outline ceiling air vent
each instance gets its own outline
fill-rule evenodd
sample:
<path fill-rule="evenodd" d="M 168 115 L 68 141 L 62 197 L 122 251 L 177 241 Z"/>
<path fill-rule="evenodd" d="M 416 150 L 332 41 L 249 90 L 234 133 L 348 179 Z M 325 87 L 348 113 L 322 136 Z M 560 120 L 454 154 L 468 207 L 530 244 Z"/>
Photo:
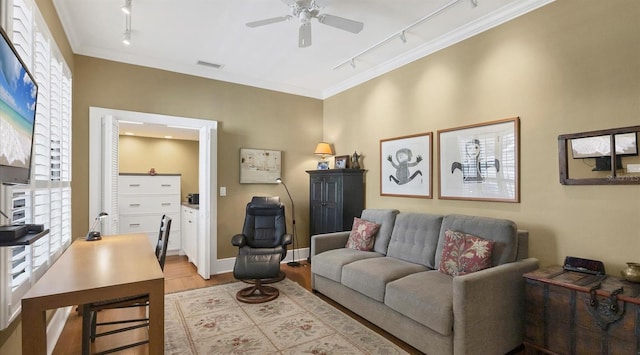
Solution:
<path fill-rule="evenodd" d="M 208 62 L 200 60 L 198 60 L 197 64 L 200 65 L 211 68 L 216 69 L 222 69 L 224 65 L 215 63 Z"/>

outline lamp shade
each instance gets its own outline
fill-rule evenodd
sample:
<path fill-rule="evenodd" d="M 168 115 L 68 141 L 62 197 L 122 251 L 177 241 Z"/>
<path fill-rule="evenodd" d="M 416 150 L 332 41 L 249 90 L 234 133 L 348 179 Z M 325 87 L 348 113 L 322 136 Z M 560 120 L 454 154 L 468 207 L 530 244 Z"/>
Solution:
<path fill-rule="evenodd" d="M 322 142 L 318 143 L 315 149 L 314 154 L 321 155 L 324 157 L 324 155 L 331 155 L 334 153 L 333 152 L 329 144 L 325 142 Z"/>

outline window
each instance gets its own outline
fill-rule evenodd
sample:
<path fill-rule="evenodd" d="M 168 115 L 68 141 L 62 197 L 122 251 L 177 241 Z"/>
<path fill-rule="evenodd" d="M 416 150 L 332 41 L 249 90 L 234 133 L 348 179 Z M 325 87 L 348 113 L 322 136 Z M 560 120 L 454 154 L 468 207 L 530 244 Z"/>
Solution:
<path fill-rule="evenodd" d="M 69 245 L 71 241 L 71 110 L 72 82 L 71 73 L 33 0 L 0 0 L 0 8 L 9 10 L 0 16 L 0 23 L 6 24 L 5 30 L 14 43 L 19 54 L 34 76 L 39 87 L 35 126 L 32 166 L 31 184 L 27 186 L 3 186 L 0 192 L 0 208 L 11 217 L 13 224 L 30 223 L 43 224 L 50 233 L 30 246 L 0 247 L 0 329 L 4 329 L 20 313 L 20 299 Z"/>

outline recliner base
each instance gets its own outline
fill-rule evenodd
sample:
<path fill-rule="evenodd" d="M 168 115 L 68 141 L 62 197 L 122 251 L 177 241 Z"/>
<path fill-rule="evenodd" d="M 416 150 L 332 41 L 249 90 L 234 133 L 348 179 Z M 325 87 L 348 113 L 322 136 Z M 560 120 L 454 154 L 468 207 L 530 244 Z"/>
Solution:
<path fill-rule="evenodd" d="M 268 302 L 275 299 L 279 296 L 279 291 L 277 288 L 269 286 L 265 286 L 260 279 L 256 279 L 253 286 L 247 287 L 240 290 L 236 293 L 236 299 L 241 302 L 254 304 Z"/>

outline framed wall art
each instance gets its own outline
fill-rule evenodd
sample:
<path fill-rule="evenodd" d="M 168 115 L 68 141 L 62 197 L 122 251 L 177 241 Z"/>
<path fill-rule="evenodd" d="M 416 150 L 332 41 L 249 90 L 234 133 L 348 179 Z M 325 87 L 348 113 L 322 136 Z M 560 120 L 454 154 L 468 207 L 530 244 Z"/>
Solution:
<path fill-rule="evenodd" d="M 268 183 L 277 184 L 276 179 L 281 176 L 281 151 L 274 150 L 250 149 L 240 148 L 240 183 Z"/>
<path fill-rule="evenodd" d="M 432 198 L 432 182 L 431 177 L 432 155 L 432 132 L 380 140 L 380 195 L 420 198 Z"/>
<path fill-rule="evenodd" d="M 500 120 L 438 131 L 439 175 L 439 199 L 447 199 L 510 202 L 520 202 L 519 187 L 519 117 Z"/>

